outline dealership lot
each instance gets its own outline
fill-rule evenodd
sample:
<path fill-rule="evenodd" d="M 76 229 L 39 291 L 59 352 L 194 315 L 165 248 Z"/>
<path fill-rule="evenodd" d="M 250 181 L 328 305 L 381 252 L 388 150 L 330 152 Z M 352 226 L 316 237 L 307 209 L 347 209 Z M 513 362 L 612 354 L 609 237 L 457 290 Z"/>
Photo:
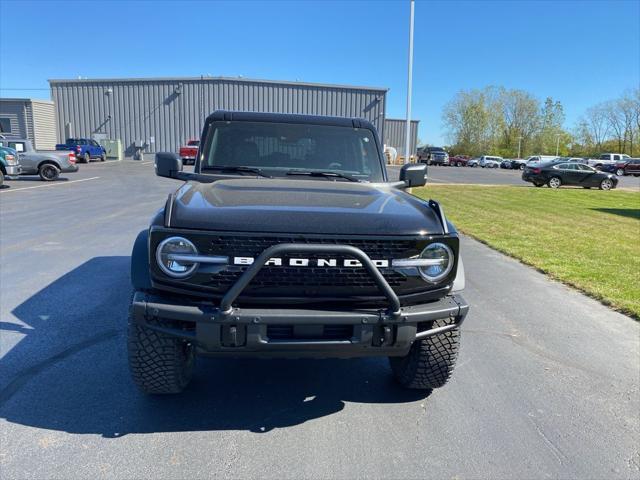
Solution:
<path fill-rule="evenodd" d="M 488 185 L 516 185 L 528 187 L 532 187 L 532 184 L 524 182 L 521 177 L 522 172 L 518 170 L 473 168 L 469 167 L 460 167 L 428 166 L 429 181 L 435 183 L 487 184 Z M 619 178 L 618 188 L 633 189 L 640 192 L 640 177 L 625 176 Z M 389 176 L 394 179 L 398 178 L 400 166 L 391 166 L 389 169 Z"/>
<path fill-rule="evenodd" d="M 377 477 L 410 478 L 512 478 L 551 477 L 626 478 L 639 476 L 639 324 L 470 239 L 462 240 L 468 285 L 465 297 L 473 307 L 463 327 L 461 355 L 452 383 L 428 397 L 396 388 L 385 360 L 319 361 L 200 360 L 193 386 L 181 397 L 148 398 L 139 394 L 131 383 L 126 364 L 125 329 L 129 290 L 129 255 L 134 238 L 179 183 L 154 177 L 152 160 L 94 163 L 61 181 L 50 183 L 21 179 L 0 190 L 1 329 L 0 410 L 1 444 L 0 467 L 7 478 L 175 477 L 366 478 Z M 432 166 L 429 179 L 437 183 L 522 183 L 518 172 Z"/>

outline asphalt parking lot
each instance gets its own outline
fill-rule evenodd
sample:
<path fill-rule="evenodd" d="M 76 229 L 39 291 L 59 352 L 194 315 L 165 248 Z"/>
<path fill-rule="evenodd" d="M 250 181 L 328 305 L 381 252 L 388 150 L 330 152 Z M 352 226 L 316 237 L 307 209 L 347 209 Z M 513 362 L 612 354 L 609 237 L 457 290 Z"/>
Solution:
<path fill-rule="evenodd" d="M 428 166 L 428 182 L 433 183 L 487 184 L 488 185 L 512 185 L 532 187 L 532 184 L 522 181 L 520 170 L 494 169 L 483 168 L 432 166 Z M 619 178 L 618 188 L 633 189 L 640 192 L 640 177 L 625 176 Z M 400 166 L 389 166 L 389 177 L 395 180 L 399 177 Z"/>
<path fill-rule="evenodd" d="M 133 241 L 178 182 L 154 177 L 152 159 L 143 162 L 93 163 L 53 184 L 30 180 L 9 181 L 0 192 L 1 333 L 0 338 L 0 467 L 3 478 L 382 478 L 640 478 L 640 324 L 470 239 L 463 238 L 463 253 L 468 276 L 465 296 L 472 308 L 463 328 L 461 354 L 451 383 L 429 396 L 396 388 L 385 359 L 343 360 L 200 360 L 193 385 L 182 396 L 151 398 L 139 394 L 129 379 L 126 360 L 125 330 L 129 294 L 129 256 Z M 483 174 L 495 179 L 516 178 L 517 172 L 431 167 L 431 181 L 449 183 L 450 175 Z"/>

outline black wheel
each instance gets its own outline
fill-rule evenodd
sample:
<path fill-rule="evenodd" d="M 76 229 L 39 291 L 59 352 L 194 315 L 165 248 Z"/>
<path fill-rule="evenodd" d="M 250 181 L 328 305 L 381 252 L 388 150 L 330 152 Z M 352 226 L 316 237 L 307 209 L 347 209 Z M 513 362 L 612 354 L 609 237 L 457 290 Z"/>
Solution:
<path fill-rule="evenodd" d="M 544 184 L 542 183 L 534 182 L 534 186 L 539 188 L 544 186 Z"/>
<path fill-rule="evenodd" d="M 84 163 L 90 163 L 91 159 L 90 154 L 87 152 L 84 157 Z"/>
<path fill-rule="evenodd" d="M 555 176 L 548 180 L 548 186 L 551 188 L 557 189 L 558 188 L 562 185 L 562 182 L 560 178 Z"/>
<path fill-rule="evenodd" d="M 101 154 L 100 159 L 101 162 L 105 162 L 106 160 L 106 154 L 102 153 L 104 154 Z"/>
<path fill-rule="evenodd" d="M 404 387 L 414 389 L 424 389 L 428 390 L 441 387 L 448 381 L 454 368 L 458 352 L 460 340 L 460 330 L 456 328 L 447 332 L 420 340 L 416 340 L 405 357 L 389 357 L 391 368 L 395 379 Z M 450 321 L 446 318 L 433 322 L 433 328 L 448 325 Z"/>
<path fill-rule="evenodd" d="M 55 165 L 49 164 L 44 164 L 39 167 L 39 171 L 38 171 L 40 178 L 44 181 L 54 181 L 59 177 L 60 171 Z"/>
<path fill-rule="evenodd" d="M 130 373 L 134 382 L 143 393 L 150 394 L 172 394 L 179 393 L 184 390 L 192 378 L 195 362 L 195 348 L 188 342 L 153 330 L 135 323 L 130 314 L 128 328 L 128 356 Z"/>
<path fill-rule="evenodd" d="M 608 178 L 606 178 L 602 180 L 599 187 L 602 190 L 610 190 L 615 187 L 612 180 Z"/>
<path fill-rule="evenodd" d="M 519 167 L 520 170 L 524 170 L 525 169 L 525 165 L 523 164 L 522 163 Z"/>
<path fill-rule="evenodd" d="M 4 182 L 4 174 L 1 170 L 0 172 L 0 187 L 3 186 Z"/>
<path fill-rule="evenodd" d="M 425 163 L 429 166 L 432 164 L 431 160 L 427 160 L 427 163 Z"/>

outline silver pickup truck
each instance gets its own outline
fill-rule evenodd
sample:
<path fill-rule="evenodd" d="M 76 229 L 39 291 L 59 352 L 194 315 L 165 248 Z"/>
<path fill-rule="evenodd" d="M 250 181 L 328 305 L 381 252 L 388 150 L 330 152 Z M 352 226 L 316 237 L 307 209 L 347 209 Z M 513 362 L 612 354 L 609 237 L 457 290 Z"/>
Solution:
<path fill-rule="evenodd" d="M 8 138 L 0 137 L 0 146 L 8 147 L 17 151 L 21 168 L 21 175 L 39 175 L 42 180 L 47 181 L 52 181 L 57 179 L 61 173 L 66 173 L 77 172 L 79 168 L 76 164 L 76 158 L 74 152 L 64 151 L 36 151 L 33 146 L 30 140 L 19 138 Z"/>

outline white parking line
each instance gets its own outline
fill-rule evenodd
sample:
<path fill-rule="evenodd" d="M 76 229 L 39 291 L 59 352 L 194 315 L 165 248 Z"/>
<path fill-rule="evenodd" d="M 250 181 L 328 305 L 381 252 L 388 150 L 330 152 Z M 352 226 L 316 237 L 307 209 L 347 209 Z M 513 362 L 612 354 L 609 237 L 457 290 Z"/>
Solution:
<path fill-rule="evenodd" d="M 56 186 L 65 185 L 92 180 L 98 179 L 102 177 L 96 176 L 98 177 L 92 177 L 84 179 L 81 179 L 63 182 L 49 183 L 49 184 L 33 186 L 21 188 L 11 188 L 6 190 L 0 191 L 3 194 L 20 191 L 24 190 L 40 188 Z"/>

